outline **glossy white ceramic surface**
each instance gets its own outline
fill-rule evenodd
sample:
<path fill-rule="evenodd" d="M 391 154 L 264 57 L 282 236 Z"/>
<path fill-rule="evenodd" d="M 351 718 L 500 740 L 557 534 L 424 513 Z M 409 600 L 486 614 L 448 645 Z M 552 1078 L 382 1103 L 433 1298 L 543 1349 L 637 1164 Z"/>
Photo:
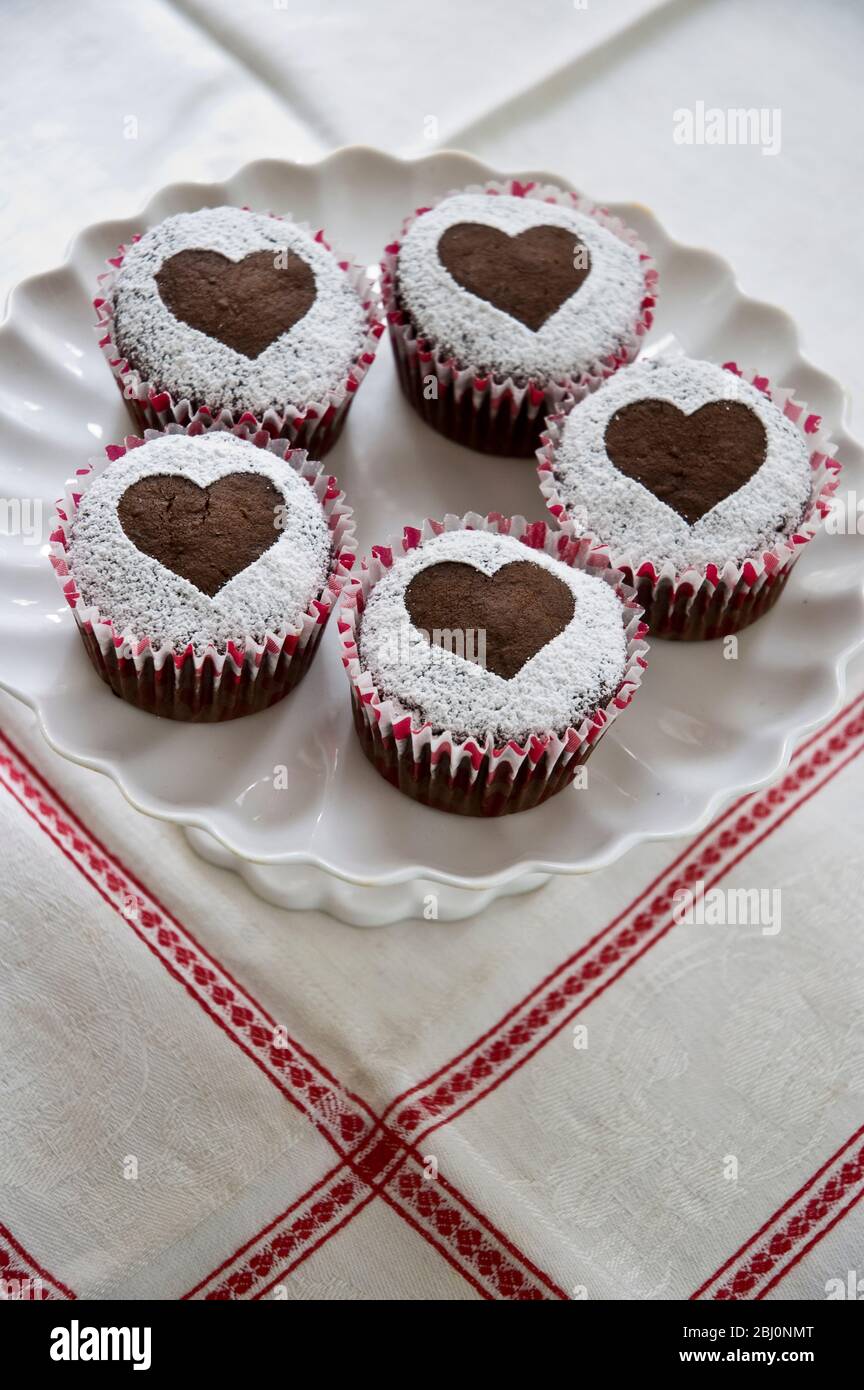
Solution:
<path fill-rule="evenodd" d="M 35 708 L 48 742 L 63 755 L 110 775 L 141 811 L 205 831 L 227 851 L 258 864 L 320 870 L 364 889 L 422 881 L 472 890 L 472 900 L 546 872 L 583 872 L 610 862 L 639 840 L 693 831 L 731 797 L 776 777 L 802 733 L 826 719 L 840 698 L 845 662 L 864 637 L 864 536 L 821 536 L 806 550 L 777 609 L 739 637 L 738 659 L 727 659 L 723 644 L 653 644 L 643 689 L 591 758 L 586 790 L 570 789 L 533 812 L 486 823 L 435 813 L 400 796 L 369 767 L 355 741 L 334 631 L 328 631 L 310 675 L 292 696 L 266 713 L 220 726 L 189 727 L 152 718 L 120 702 L 101 684 L 87 660 L 45 555 L 51 504 L 78 465 L 130 431 L 129 420 L 94 338 L 90 305 L 97 272 L 116 245 L 170 213 L 226 201 L 297 214 L 329 229 L 336 241 L 372 265 L 408 210 L 456 185 L 507 175 L 454 152 L 405 163 L 368 149 L 354 147 L 311 166 L 268 161 L 247 166 L 224 185 L 177 184 L 165 189 L 136 217 L 90 227 L 76 239 L 64 267 L 26 281 L 14 291 L 0 336 L 0 498 L 41 500 L 44 525 L 37 542 L 0 534 L 0 684 Z M 545 515 L 532 463 L 478 456 L 437 436 L 419 421 L 400 397 L 386 341 L 328 461 L 357 511 L 361 549 L 426 516 L 469 510 Z M 864 455 L 844 431 L 841 386 L 801 357 L 794 323 L 784 311 L 743 296 L 722 257 L 672 242 L 646 207 L 612 205 L 645 239 L 659 264 L 661 297 L 647 351 L 692 353 L 757 367 L 825 417 L 846 470 L 840 487 L 864 493 Z M 288 790 L 274 789 L 274 768 L 288 767 Z M 265 878 L 247 865 L 246 880 L 260 892 Z M 296 904 L 328 906 L 319 890 Z"/>

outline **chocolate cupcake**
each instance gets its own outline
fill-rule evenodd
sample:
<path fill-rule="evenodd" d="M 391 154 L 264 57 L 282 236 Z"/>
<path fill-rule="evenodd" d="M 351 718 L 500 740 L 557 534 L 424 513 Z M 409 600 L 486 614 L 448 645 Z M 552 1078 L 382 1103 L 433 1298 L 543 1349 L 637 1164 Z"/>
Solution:
<path fill-rule="evenodd" d="M 344 663 L 350 679 L 355 726 L 366 756 L 387 780 L 411 797 L 433 807 L 465 815 L 494 816 L 531 808 L 566 787 L 614 717 L 632 698 L 645 664 L 640 615 L 617 576 L 607 568 L 573 568 L 567 540 L 539 522 L 470 515 L 406 529 L 400 544 L 378 548 L 345 590 L 338 620 Z"/>
<path fill-rule="evenodd" d="M 584 553 L 609 560 L 634 585 L 652 635 L 683 639 L 711 638 L 734 633 L 755 620 L 778 600 L 797 557 L 827 511 L 839 469 L 828 442 L 818 434 L 819 422 L 788 390 L 770 390 L 766 378 L 699 360 L 642 360 L 564 416 L 551 419 L 545 444 L 538 452 L 541 487 L 553 516 Z"/>
<path fill-rule="evenodd" d="M 337 257 L 319 232 L 291 220 L 232 207 L 219 207 L 171 216 L 120 251 L 101 280 L 101 294 L 95 301 L 101 346 L 139 428 L 216 420 L 250 437 L 280 437 L 321 457 L 338 437 L 352 398 L 374 357 L 382 326 L 377 317 L 378 303 L 365 270 Z"/>
<path fill-rule="evenodd" d="M 433 206 L 420 209 L 406 221 L 401 238 L 386 248 L 382 271 L 382 294 L 402 388 L 409 401 L 430 425 L 454 440 L 484 452 L 530 457 L 536 449 L 545 416 L 560 408 L 569 394 L 579 399 L 638 354 L 641 338 L 651 322 L 657 275 L 644 247 L 624 224 L 579 195 L 548 186 L 514 181 L 472 187 L 450 194 Z"/>
<path fill-rule="evenodd" d="M 312 660 L 328 616 L 347 578 L 355 553 L 351 513 L 334 481 L 301 451 L 291 451 L 282 441 L 260 448 L 223 430 L 191 434 L 175 426 L 170 432 L 127 441 L 127 447 L 112 447 L 109 465 L 79 474 L 72 492 L 58 506 L 58 522 L 51 539 L 52 561 L 87 651 L 98 673 L 117 695 L 144 710 L 178 720 L 218 721 L 256 712 L 278 701 L 299 682 Z"/>

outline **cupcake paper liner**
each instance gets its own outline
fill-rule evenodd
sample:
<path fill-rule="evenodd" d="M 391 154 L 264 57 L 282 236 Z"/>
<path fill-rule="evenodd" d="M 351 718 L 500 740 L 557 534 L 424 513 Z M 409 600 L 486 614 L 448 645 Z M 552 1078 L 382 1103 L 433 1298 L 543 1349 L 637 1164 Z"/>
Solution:
<path fill-rule="evenodd" d="M 804 546 L 811 541 L 831 508 L 831 499 L 837 487 L 842 464 L 834 457 L 835 446 L 822 430 L 821 417 L 809 412 L 806 404 L 795 399 L 791 388 L 771 388 L 768 377 L 730 362 L 722 365 L 763 392 L 799 429 L 808 442 L 812 475 L 811 497 L 799 526 L 790 536 L 739 563 L 731 560 L 722 566 L 711 564 L 677 573 L 671 561 L 659 566 L 652 560 L 626 551 L 615 551 L 573 517 L 559 489 L 555 471 L 555 453 L 562 436 L 566 415 L 561 412 L 549 418 L 537 456 L 540 485 L 547 507 L 570 544 L 576 546 L 581 563 L 607 563 L 621 572 L 626 583 L 634 588 L 651 635 L 672 640 L 706 640 L 734 634 L 752 623 L 776 603 Z"/>
<path fill-rule="evenodd" d="M 169 640 L 155 647 L 148 634 L 115 630 L 110 615 L 84 603 L 66 561 L 68 533 L 83 496 L 104 465 L 99 458 L 77 472 L 75 482 L 57 504 L 55 525 L 50 536 L 50 558 L 65 597 L 73 611 L 84 646 L 100 676 L 118 696 L 144 710 L 164 717 L 191 722 L 217 722 L 250 714 L 273 705 L 297 685 L 311 663 L 329 617 L 357 561 L 353 514 L 335 480 L 302 450 L 293 450 L 282 440 L 255 441 L 286 462 L 312 486 L 324 512 L 332 538 L 333 556 L 328 580 L 297 623 L 256 637 L 242 633 L 223 650 L 211 643 L 196 652 L 191 645 L 178 652 Z M 194 435 L 204 432 L 199 421 L 184 428 L 176 424 L 161 432 L 146 430 L 144 437 L 128 436 L 122 445 L 107 446 L 108 466 L 128 451 L 165 433 Z"/>
<path fill-rule="evenodd" d="M 525 518 L 469 513 L 462 517 L 447 515 L 442 521 L 427 519 L 420 528 L 406 527 L 402 537 L 375 548 L 343 591 L 336 621 L 344 665 L 349 679 L 355 728 L 367 758 L 386 780 L 414 799 L 439 809 L 472 816 L 494 816 L 528 810 L 566 787 L 619 713 L 631 703 L 646 667 L 645 627 L 631 590 L 606 563 L 586 562 L 582 551 L 545 522 L 528 523 Z M 515 537 L 528 546 L 588 571 L 611 584 L 629 612 L 626 624 L 627 651 L 625 675 L 614 695 L 584 718 L 578 728 L 532 734 L 523 745 L 513 740 L 497 745 L 490 734 L 482 741 L 418 722 L 418 715 L 391 697 L 382 696 L 358 655 L 359 625 L 370 591 L 397 558 L 444 531 L 481 530 Z"/>
<path fill-rule="evenodd" d="M 270 438 L 287 440 L 293 448 L 305 449 L 311 456 L 320 460 L 337 441 L 352 401 L 376 355 L 378 343 L 384 331 L 379 298 L 366 269 L 334 251 L 321 229 L 314 231 L 307 222 L 296 223 L 332 252 L 361 300 L 369 325 L 366 339 L 342 386 L 337 390 L 300 406 L 286 404 L 282 409 L 271 408 L 259 418 L 250 410 L 234 410 L 211 403 L 184 398 L 177 401 L 161 383 L 143 378 L 121 354 L 113 335 L 114 287 L 128 247 L 121 243 L 115 256 L 108 259 L 109 269 L 99 275 L 99 294 L 93 301 L 99 345 L 138 429 L 166 430 L 171 424 L 185 427 L 196 422 L 207 428 L 216 423 L 255 443 L 265 443 Z M 132 239 L 133 244 L 141 239 L 138 233 Z"/>
<path fill-rule="evenodd" d="M 449 438 L 482 452 L 529 458 L 535 453 L 546 416 L 565 409 L 597 388 L 605 379 L 637 358 L 643 338 L 653 320 L 658 274 L 651 257 L 635 233 L 616 217 L 580 195 L 549 185 L 509 180 L 469 186 L 461 192 L 519 196 L 574 207 L 640 251 L 645 290 L 639 318 L 614 355 L 592 364 L 578 377 L 545 382 L 484 373 L 479 366 L 461 363 L 455 357 L 441 353 L 434 342 L 420 337 L 399 304 L 396 283 L 397 263 L 401 243 L 398 239 L 386 247 L 382 264 L 382 300 L 401 386 L 408 401 L 427 423 Z M 419 208 L 403 222 L 402 238 L 414 222 L 437 204 Z M 427 399 L 429 377 L 435 374 L 437 398 Z"/>

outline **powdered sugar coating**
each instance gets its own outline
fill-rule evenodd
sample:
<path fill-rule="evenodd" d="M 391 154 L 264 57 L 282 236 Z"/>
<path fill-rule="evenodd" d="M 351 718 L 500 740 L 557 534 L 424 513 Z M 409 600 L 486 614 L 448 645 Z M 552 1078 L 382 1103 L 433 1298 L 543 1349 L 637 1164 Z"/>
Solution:
<path fill-rule="evenodd" d="M 608 546 L 614 558 L 628 556 L 635 562 L 671 563 L 679 575 L 689 568 L 743 561 L 768 549 L 797 528 L 812 494 L 812 476 L 807 445 L 799 429 L 763 393 L 736 374 L 709 362 L 684 357 L 666 360 L 644 359 L 617 375 L 572 410 L 565 423 L 554 461 L 554 474 L 569 517 Z M 609 459 L 605 445 L 605 430 L 612 416 L 624 406 L 645 399 L 662 399 L 688 414 L 715 400 L 735 401 L 747 405 L 762 422 L 767 437 L 764 463 L 741 488 L 719 503 L 692 525 L 638 482 L 625 476 Z"/>
<path fill-rule="evenodd" d="M 290 405 L 298 409 L 344 387 L 352 366 L 363 349 L 369 326 L 362 303 L 332 253 L 304 228 L 293 222 L 227 206 L 170 216 L 127 249 L 114 286 L 114 335 L 119 350 L 142 376 L 177 399 L 187 399 L 214 409 L 249 410 L 258 415 Z M 161 299 L 155 278 L 165 260 L 185 249 L 210 249 L 236 262 L 256 251 L 286 249 L 299 255 L 313 268 L 317 296 L 309 312 L 253 360 L 176 318 Z"/>
<path fill-rule="evenodd" d="M 361 619 L 358 654 L 383 699 L 391 698 L 435 727 L 465 737 L 523 740 L 532 733 L 564 732 L 614 695 L 626 671 L 626 646 L 623 605 L 606 581 L 565 565 L 544 552 L 530 548 L 513 537 L 460 529 L 434 537 L 398 559 L 372 590 Z M 566 628 L 527 662 L 510 681 L 455 653 L 435 646 L 412 624 L 405 603 L 405 589 L 419 571 L 444 561 L 468 563 L 490 577 L 506 563 L 530 561 L 550 571 L 570 587 L 575 598 L 575 614 Z"/>
<path fill-rule="evenodd" d="M 514 377 L 559 381 L 595 370 L 598 363 L 611 355 L 631 336 L 639 319 L 645 288 L 638 250 L 587 214 L 567 206 L 535 198 L 475 193 L 454 194 L 412 222 L 398 255 L 398 296 L 421 336 L 435 344 L 440 352 L 453 355 L 461 364 Z M 591 270 L 577 291 L 536 331 L 459 285 L 439 260 L 438 243 L 445 229 L 463 222 L 482 223 L 512 235 L 540 225 L 564 226 L 590 250 Z"/>
<path fill-rule="evenodd" d="M 210 644 L 223 651 L 229 640 L 241 644 L 249 636 L 257 641 L 295 627 L 327 580 L 331 559 L 330 535 L 324 514 L 311 486 L 283 459 L 229 433 L 194 436 L 171 435 L 149 441 L 109 464 L 85 491 L 71 526 L 66 558 L 84 606 L 93 606 L 122 634 L 149 638 L 154 649 L 167 642 L 179 651 L 190 645 L 198 652 Z M 127 488 L 146 475 L 181 475 L 202 487 L 232 472 L 259 474 L 272 482 L 285 499 L 284 524 L 277 528 L 274 515 L 274 545 L 211 597 L 140 550 L 129 539 L 118 520 L 117 505 Z"/>

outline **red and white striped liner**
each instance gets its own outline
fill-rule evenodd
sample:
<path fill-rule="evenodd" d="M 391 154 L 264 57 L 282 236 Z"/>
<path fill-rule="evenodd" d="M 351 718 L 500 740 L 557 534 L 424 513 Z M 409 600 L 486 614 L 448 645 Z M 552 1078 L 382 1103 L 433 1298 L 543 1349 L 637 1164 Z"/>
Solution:
<path fill-rule="evenodd" d="M 730 560 L 722 567 L 712 564 L 678 573 L 670 562 L 659 564 L 653 559 L 614 549 L 574 518 L 555 477 L 555 455 L 565 427 L 566 413 L 550 415 L 537 453 L 539 485 L 546 504 L 558 527 L 589 562 L 606 562 L 622 572 L 627 583 L 633 587 L 651 635 L 680 640 L 709 639 L 737 632 L 769 610 L 779 597 L 804 546 L 812 540 L 830 509 L 842 466 L 835 456 L 836 446 L 822 430 L 821 418 L 809 411 L 806 404 L 795 399 L 791 388 L 771 387 L 769 379 L 753 370 L 742 371 L 734 362 L 722 364 L 765 394 L 798 428 L 809 444 L 812 476 L 811 498 L 798 529 L 791 536 L 738 564 Z"/>
<path fill-rule="evenodd" d="M 180 718 L 235 717 L 272 704 L 295 685 L 313 659 L 325 627 L 354 568 L 357 549 L 353 512 L 336 480 L 302 450 L 293 449 L 284 441 L 262 436 L 252 441 L 285 462 L 310 484 L 319 502 L 330 532 L 332 551 L 331 570 L 323 587 L 296 621 L 260 638 L 239 632 L 223 651 L 211 643 L 197 652 L 190 646 L 177 650 L 168 640 L 154 646 L 148 633 L 116 630 L 111 615 L 84 603 L 67 562 L 68 537 L 83 496 L 105 467 L 101 459 L 91 459 L 57 503 L 55 521 L 49 538 L 51 562 L 64 596 L 73 611 L 81 638 L 100 675 L 121 697 L 164 716 Z M 165 431 L 146 430 L 143 437 L 127 436 L 122 445 L 106 445 L 108 466 L 127 452 L 163 434 L 184 434 L 191 437 L 223 430 L 222 424 L 206 428 L 198 421 L 185 426 L 169 425 Z M 161 681 L 158 674 L 173 662 L 173 680 Z"/>
<path fill-rule="evenodd" d="M 490 734 L 482 741 L 416 722 L 416 714 L 391 697 L 383 696 L 362 664 L 358 649 L 360 621 L 371 591 L 401 552 L 403 556 L 437 535 L 460 530 L 479 530 L 510 537 L 575 567 L 588 569 L 576 546 L 543 522 L 527 522 L 525 518 L 469 513 L 461 517 L 446 515 L 443 520 L 426 519 L 420 527 L 405 526 L 402 536 L 375 546 L 344 590 L 336 619 L 343 664 L 349 678 L 355 721 L 366 754 L 383 776 L 420 800 L 451 810 L 471 804 L 473 814 L 496 815 L 531 807 L 565 787 L 622 710 L 627 708 L 638 690 L 648 659 L 641 614 L 621 576 L 603 563 L 590 565 L 590 573 L 611 585 L 623 604 L 627 645 L 624 677 L 611 699 L 586 716 L 578 728 L 534 732 L 523 745 L 513 740 L 497 746 Z M 436 789 L 435 769 L 447 770 L 445 786 Z"/>
<path fill-rule="evenodd" d="M 625 911 L 543 981 L 470 1047 L 424 1082 L 399 1095 L 380 1120 L 366 1103 L 343 1087 L 295 1041 L 272 1048 L 274 1022 L 248 994 L 90 833 L 1 734 L 0 780 L 101 895 L 121 915 L 203 1009 L 321 1131 L 343 1158 L 315 1186 L 202 1280 L 186 1297 L 259 1297 L 342 1228 L 376 1195 L 394 1208 L 486 1298 L 564 1298 L 568 1295 L 486 1220 L 441 1176 L 427 1188 L 417 1144 L 420 1136 L 450 1121 L 505 1081 L 589 1003 L 614 983 L 673 927 L 672 902 L 680 888 L 702 881 L 706 890 L 723 877 L 864 750 L 864 694 L 800 747 L 787 774 L 773 787 L 740 798 L 661 873 Z M 757 1298 L 774 1286 L 860 1198 L 860 1130 L 693 1297 L 708 1296 L 731 1281 L 786 1221 L 771 1270 L 755 1269 L 762 1283 L 734 1296 Z"/>
<path fill-rule="evenodd" d="M 99 274 L 99 293 L 93 301 L 99 345 L 139 430 L 164 430 L 171 424 L 181 425 L 218 423 L 259 444 L 272 437 L 285 439 L 294 448 L 302 448 L 320 461 L 337 440 L 354 397 L 375 358 L 379 339 L 384 331 L 378 295 L 367 270 L 332 248 L 322 229 L 315 230 L 304 222 L 296 223 L 333 254 L 360 299 L 367 318 L 368 332 L 362 348 L 341 387 L 319 399 L 270 409 L 259 418 L 250 410 L 226 408 L 217 401 L 175 400 L 163 384 L 142 378 L 123 356 L 113 337 L 114 295 L 117 274 L 129 248 L 123 243 L 107 262 L 109 269 Z M 140 241 L 142 234 L 134 234 L 130 244 Z M 267 214 L 284 221 L 278 214 Z"/>
<path fill-rule="evenodd" d="M 532 457 L 544 418 L 594 390 L 616 371 L 636 359 L 644 336 L 652 324 L 657 294 L 658 272 L 646 247 L 622 220 L 580 194 L 533 182 L 493 180 L 442 195 L 449 198 L 454 192 L 522 197 L 574 207 L 638 250 L 643 269 L 644 291 L 639 316 L 615 353 L 588 366 L 578 378 L 570 377 L 554 382 L 529 379 L 523 382 L 492 374 L 480 363 L 464 363 L 440 349 L 438 344 L 419 336 L 400 304 L 398 292 L 398 259 L 401 243 L 400 238 L 385 246 L 381 269 L 383 306 L 402 389 L 410 402 L 430 425 L 476 449 L 508 455 Z M 417 208 L 404 222 L 400 235 L 403 240 L 412 224 L 438 203 Z M 427 388 L 430 373 L 435 375 L 437 390 L 431 400 Z"/>

